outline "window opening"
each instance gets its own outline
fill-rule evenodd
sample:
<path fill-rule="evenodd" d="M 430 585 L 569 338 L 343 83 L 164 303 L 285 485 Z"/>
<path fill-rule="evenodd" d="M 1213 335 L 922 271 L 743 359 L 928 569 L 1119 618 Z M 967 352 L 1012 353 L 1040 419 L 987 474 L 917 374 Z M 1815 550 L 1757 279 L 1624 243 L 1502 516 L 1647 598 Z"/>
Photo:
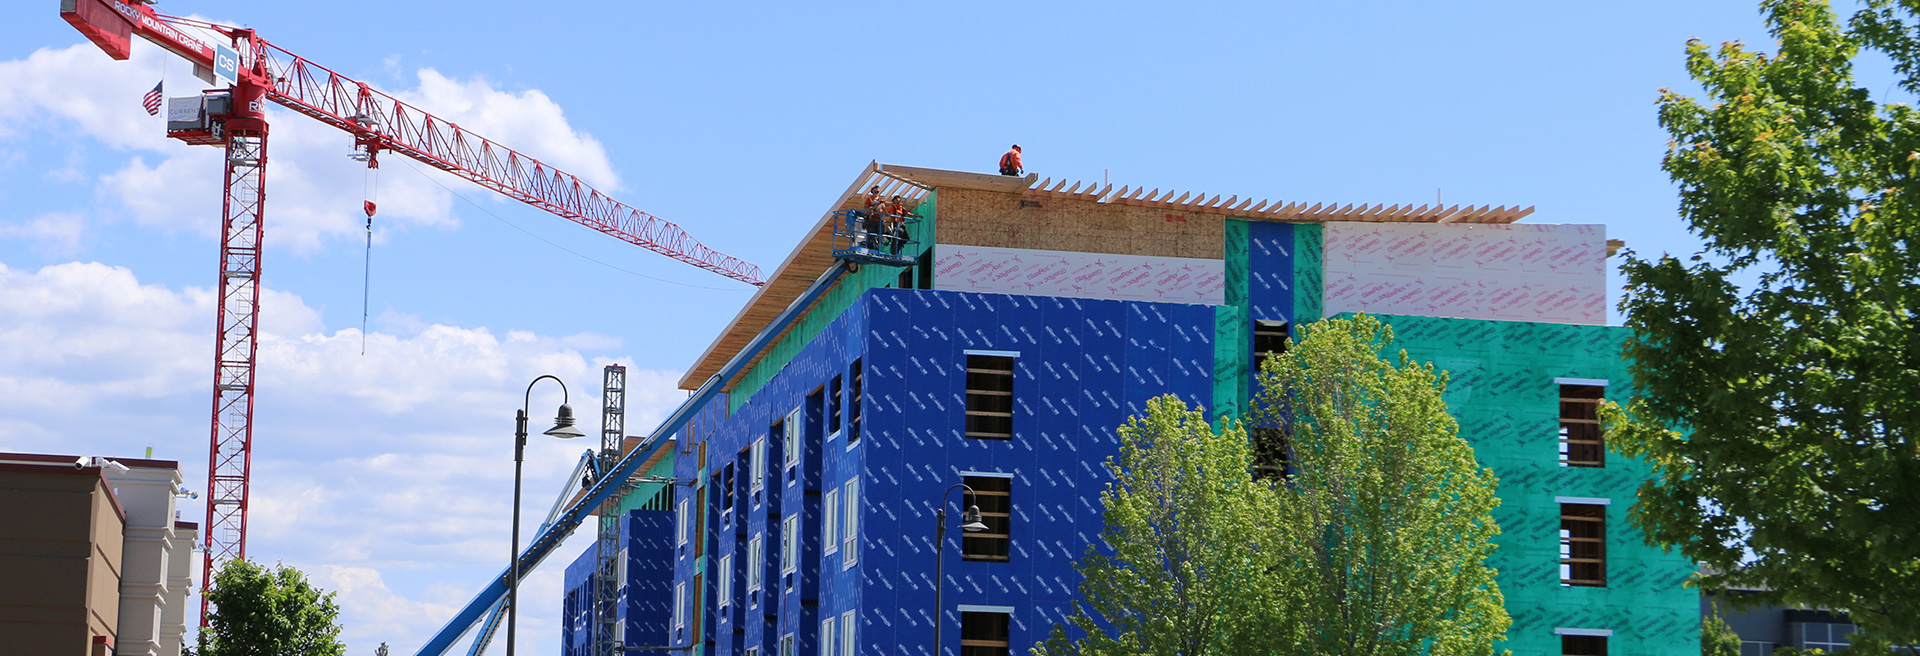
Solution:
<path fill-rule="evenodd" d="M 782 421 L 778 433 L 782 441 L 784 457 L 783 461 L 786 468 L 791 469 L 799 464 L 804 436 L 801 420 L 802 411 L 805 406 L 795 407 Z M 820 395 L 817 391 L 808 398 L 808 404 L 816 403 Z"/>
<path fill-rule="evenodd" d="M 1561 508 L 1560 548 L 1561 554 L 1561 578 L 1563 586 L 1584 586 L 1605 587 L 1605 506 L 1599 505 L 1562 503 Z"/>
<path fill-rule="evenodd" d="M 1607 638 L 1603 636 L 1561 635 L 1562 652 L 1563 656 L 1607 656 Z"/>
<path fill-rule="evenodd" d="M 1290 325 L 1285 321 L 1255 320 L 1252 343 L 1254 373 L 1256 377 L 1264 368 L 1265 362 L 1272 356 L 1285 354 Z"/>
<path fill-rule="evenodd" d="M 749 541 L 747 568 L 747 587 L 750 592 L 759 590 L 762 585 L 762 578 L 764 570 L 763 538 L 757 534 Z"/>
<path fill-rule="evenodd" d="M 763 488 L 766 475 L 766 438 L 759 438 L 754 441 L 749 449 L 750 469 L 751 474 L 750 483 L 750 491 L 757 492 Z"/>
<path fill-rule="evenodd" d="M 1253 442 L 1253 466 L 1255 478 L 1266 480 L 1283 480 L 1291 472 L 1290 465 L 1291 455 L 1290 428 L 1284 427 L 1254 427 L 1249 431 Z"/>
<path fill-rule="evenodd" d="M 719 559 L 718 586 L 718 597 L 717 606 L 726 607 L 730 605 L 733 597 L 732 583 L 733 579 L 732 556 L 723 556 Z"/>
<path fill-rule="evenodd" d="M 824 553 L 836 553 L 839 549 L 840 540 L 838 519 L 840 514 L 840 497 L 838 489 L 831 489 L 825 492 L 823 500 L 822 543 Z"/>
<path fill-rule="evenodd" d="M 690 528 L 690 499 L 683 499 L 677 504 L 676 513 L 676 546 L 683 546 L 687 545 Z"/>
<path fill-rule="evenodd" d="M 843 552 L 843 564 L 850 567 L 856 562 L 858 554 L 857 550 L 859 537 L 858 526 L 860 508 L 859 493 L 859 479 L 848 480 L 845 486 L 844 501 L 844 513 L 843 517 L 844 531 L 842 548 Z"/>
<path fill-rule="evenodd" d="M 961 649 L 960 656 L 1009 656 L 1009 614 L 997 612 L 961 612 Z"/>
<path fill-rule="evenodd" d="M 782 574 L 791 574 L 796 570 L 798 561 L 798 515 L 788 515 L 783 519 L 782 536 Z"/>
<path fill-rule="evenodd" d="M 836 641 L 835 636 L 836 620 L 830 616 L 821 622 L 820 635 L 820 656 L 835 656 Z"/>
<path fill-rule="evenodd" d="M 792 634 L 786 634 L 781 639 L 779 652 L 781 656 L 795 656 L 795 636 Z"/>
<path fill-rule="evenodd" d="M 840 632 L 841 642 L 841 656 L 854 656 L 856 643 L 855 638 L 855 611 L 847 611 L 841 617 L 841 628 Z"/>
<path fill-rule="evenodd" d="M 686 583 L 678 583 L 675 588 L 673 614 L 673 624 L 676 629 L 684 628 L 685 622 Z"/>
<path fill-rule="evenodd" d="M 968 354 L 967 358 L 966 395 L 966 437 L 980 439 L 1010 440 L 1012 436 L 1014 357 L 999 355 Z"/>
<path fill-rule="evenodd" d="M 962 532 L 962 560 L 1008 562 L 1010 551 L 1011 495 L 1012 479 L 1008 477 L 984 476 L 965 476 L 963 482 L 973 490 L 972 502 L 980 508 L 981 520 L 988 528 L 983 532 Z"/>
<path fill-rule="evenodd" d="M 1603 399 L 1605 387 L 1593 385 L 1559 385 L 1560 395 L 1559 405 L 1560 425 L 1559 462 L 1562 467 L 1604 467 L 1605 453 L 1603 435 L 1596 410 Z"/>
<path fill-rule="evenodd" d="M 722 512 L 730 512 L 734 506 L 735 487 L 734 467 L 731 463 L 723 467 L 720 476 L 719 486 L 722 492 Z"/>
<path fill-rule="evenodd" d="M 848 442 L 849 446 L 858 441 L 862 435 L 861 415 L 863 402 L 863 369 L 861 359 L 856 359 L 851 365 L 849 374 L 850 388 L 848 434 Z"/>
<path fill-rule="evenodd" d="M 836 376 L 831 379 L 828 387 L 827 410 L 827 434 L 836 434 L 841 430 L 842 424 L 842 376 Z"/>

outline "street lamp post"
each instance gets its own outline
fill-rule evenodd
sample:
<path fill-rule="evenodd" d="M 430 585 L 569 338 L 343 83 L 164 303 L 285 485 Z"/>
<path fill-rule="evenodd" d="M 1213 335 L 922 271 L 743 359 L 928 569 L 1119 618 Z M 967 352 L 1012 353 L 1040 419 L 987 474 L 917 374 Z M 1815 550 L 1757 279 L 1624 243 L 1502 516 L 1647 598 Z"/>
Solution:
<path fill-rule="evenodd" d="M 941 638 L 944 621 L 943 587 L 944 583 L 944 537 L 946 530 L 946 512 L 947 498 L 954 489 L 962 489 L 969 503 L 962 517 L 963 522 L 960 528 L 965 532 L 979 532 L 988 529 L 981 521 L 981 514 L 977 505 L 971 502 L 974 491 L 964 484 L 955 484 L 943 491 L 936 513 L 936 584 L 934 640 L 934 656 L 941 656 L 942 642 Z"/>
<path fill-rule="evenodd" d="M 521 498 L 522 466 L 527 438 L 527 425 L 530 403 L 531 389 L 542 380 L 550 379 L 562 386 L 563 402 L 556 413 L 555 426 L 542 434 L 565 439 L 584 436 L 583 432 L 573 426 L 574 418 L 568 400 L 568 393 L 563 381 L 551 375 L 542 375 L 529 384 L 523 403 L 523 408 L 518 411 L 516 417 L 514 461 L 515 466 L 512 532 L 512 543 L 510 553 L 507 636 L 507 656 L 513 656 L 516 646 L 517 605 L 517 590 L 520 577 L 519 556 L 519 538 Z"/>

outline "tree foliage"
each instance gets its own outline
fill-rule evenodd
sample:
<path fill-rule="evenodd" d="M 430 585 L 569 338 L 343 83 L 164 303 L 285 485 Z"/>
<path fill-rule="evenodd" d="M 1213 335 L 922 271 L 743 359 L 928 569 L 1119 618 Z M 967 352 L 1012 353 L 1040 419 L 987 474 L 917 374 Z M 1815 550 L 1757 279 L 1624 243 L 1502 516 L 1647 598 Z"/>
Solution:
<path fill-rule="evenodd" d="M 342 656 L 345 647 L 336 639 L 341 629 L 337 622 L 338 610 L 331 593 L 312 587 L 300 571 L 280 564 L 271 570 L 243 559 L 229 560 L 220 570 L 208 598 L 212 605 L 209 627 L 200 632 L 198 654 L 202 656 Z"/>
<path fill-rule="evenodd" d="M 1233 426 L 1216 433 L 1201 412 L 1192 411 L 1173 395 L 1151 399 L 1145 417 L 1135 417 L 1119 430 L 1120 452 L 1105 463 L 1116 478 L 1102 494 L 1106 527 L 1101 535 L 1111 554 L 1093 548 L 1076 564 L 1084 579 L 1071 624 L 1085 638 L 1069 641 L 1065 627 L 1056 626 L 1048 641 L 1033 651 L 1039 655 L 1184 656 L 1275 653 L 1272 644 L 1281 638 L 1269 620 L 1280 610 L 1272 575 L 1280 566 L 1279 533 L 1271 529 L 1276 509 L 1272 487 L 1249 476 L 1249 445 L 1245 431 Z M 1111 622 L 1113 633 L 1102 630 L 1093 617 Z"/>
<path fill-rule="evenodd" d="M 1741 638 L 1717 613 L 1703 619 L 1700 634 L 1701 652 L 1702 656 L 1740 656 Z"/>
<path fill-rule="evenodd" d="M 1705 92 L 1702 100 L 1663 90 L 1658 118 L 1671 137 L 1663 166 L 1679 187 L 1680 215 L 1707 246 L 1691 259 L 1626 257 L 1627 294 L 1621 304 L 1632 332 L 1626 351 L 1640 395 L 1627 408 L 1605 407 L 1609 445 L 1652 463 L 1656 479 L 1641 488 L 1633 519 L 1656 544 L 1677 547 L 1715 572 L 1699 582 L 1711 590 L 1734 584 L 1765 589 L 1754 601 L 1847 609 L 1862 629 L 1855 644 L 1920 641 L 1920 445 L 1917 441 L 1920 383 L 1920 247 L 1920 114 L 1905 105 L 1878 105 L 1854 79 L 1852 60 L 1863 45 L 1889 54 L 1907 90 L 1919 92 L 1920 55 L 1912 19 L 1920 2 L 1875 0 L 1846 27 L 1824 1 L 1764 0 L 1760 8 L 1779 50 L 1770 56 L 1733 41 L 1713 48 L 1692 40 L 1686 47 L 1686 68 Z"/>
<path fill-rule="evenodd" d="M 1291 653 L 1366 656 L 1489 654 L 1511 623 L 1492 569 L 1485 565 L 1499 530 L 1490 513 L 1499 503 L 1493 471 L 1479 465 L 1442 399 L 1447 375 L 1400 352 L 1395 363 L 1380 357 L 1393 343 L 1393 329 L 1371 316 L 1359 315 L 1352 319 L 1326 319 L 1302 328 L 1302 338 L 1279 357 L 1268 358 L 1260 375 L 1261 392 L 1254 404 L 1256 423 L 1289 427 L 1292 476 L 1278 490 L 1283 544 L 1289 547 L 1281 581 L 1283 603 L 1300 636 Z"/>
<path fill-rule="evenodd" d="M 1083 639 L 1070 640 L 1063 626 L 1033 652 L 1043 656 L 1084 655 L 1337 654 L 1358 656 L 1487 655 L 1510 623 L 1486 560 L 1492 549 L 1495 477 L 1477 464 L 1441 399 L 1445 376 L 1401 353 L 1397 366 L 1378 357 L 1391 342 L 1391 330 L 1368 316 L 1325 321 L 1304 329 L 1302 341 L 1281 357 L 1269 358 L 1254 424 L 1290 427 L 1292 475 L 1279 482 L 1254 478 L 1254 448 L 1240 424 L 1227 419 L 1219 431 L 1171 395 L 1150 401 L 1147 413 L 1120 429 L 1121 452 L 1107 463 L 1115 478 L 1103 495 L 1108 553 L 1092 548 L 1080 562 L 1082 603 L 1070 622 Z"/>

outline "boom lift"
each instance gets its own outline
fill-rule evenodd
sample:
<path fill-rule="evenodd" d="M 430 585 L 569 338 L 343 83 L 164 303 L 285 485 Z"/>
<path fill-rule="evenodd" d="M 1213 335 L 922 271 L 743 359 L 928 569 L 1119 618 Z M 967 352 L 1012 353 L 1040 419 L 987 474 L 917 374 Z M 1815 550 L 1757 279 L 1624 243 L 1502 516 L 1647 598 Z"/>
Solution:
<path fill-rule="evenodd" d="M 342 130 L 353 138 L 356 159 L 376 168 L 381 152 L 394 152 L 606 234 L 694 266 L 753 285 L 763 284 L 758 267 L 701 245 L 678 226 L 614 200 L 569 174 L 470 132 L 268 42 L 252 30 L 157 13 L 148 0 L 61 0 L 61 16 L 117 61 L 129 58 L 134 35 L 192 62 L 204 80 L 225 79 L 231 85 L 169 108 L 168 135 L 190 144 L 222 146 L 226 151 L 220 276 L 202 585 L 205 593 L 219 562 L 245 556 L 260 272 L 268 140 L 266 103 L 272 102 Z M 202 627 L 206 626 L 206 596 L 202 594 Z M 195 33 L 215 36 L 216 43 L 203 42 Z"/>

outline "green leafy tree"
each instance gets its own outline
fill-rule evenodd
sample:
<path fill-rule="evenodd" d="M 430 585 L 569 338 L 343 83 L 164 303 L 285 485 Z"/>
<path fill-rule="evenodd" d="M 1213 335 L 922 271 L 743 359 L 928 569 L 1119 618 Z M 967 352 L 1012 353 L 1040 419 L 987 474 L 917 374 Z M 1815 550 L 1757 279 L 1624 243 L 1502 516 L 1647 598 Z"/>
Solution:
<path fill-rule="evenodd" d="M 1740 656 L 1741 639 L 1722 618 L 1716 614 L 1703 619 L 1700 633 L 1701 651 L 1702 656 Z"/>
<path fill-rule="evenodd" d="M 1287 551 L 1278 597 L 1296 635 L 1285 653 L 1357 656 L 1488 655 L 1511 623 L 1492 569 L 1485 564 L 1499 530 L 1490 512 L 1499 504 L 1493 471 L 1479 465 L 1442 398 L 1447 375 L 1400 352 L 1395 363 L 1381 357 L 1393 344 L 1393 329 L 1375 318 L 1359 314 L 1351 319 L 1326 319 L 1302 328 L 1302 337 L 1280 356 L 1268 358 L 1259 377 L 1262 390 L 1254 405 L 1255 424 L 1288 427 L 1291 474 L 1279 491 L 1278 532 Z"/>
<path fill-rule="evenodd" d="M 1363 315 L 1351 320 L 1327 320 L 1305 329 L 1302 342 L 1267 363 L 1254 425 L 1291 427 L 1291 449 L 1254 448 L 1245 430 L 1229 419 L 1219 431 L 1174 397 L 1161 397 L 1121 430 L 1120 454 L 1107 462 L 1116 479 L 1102 495 L 1110 556 L 1094 548 L 1080 562 L 1083 604 L 1069 622 L 1083 638 L 1071 641 L 1062 626 L 1034 654 L 1197 656 L 1228 654 L 1387 656 L 1411 655 L 1458 656 L 1489 654 L 1510 623 L 1492 570 L 1484 565 L 1498 530 L 1491 516 L 1495 478 L 1477 463 L 1441 399 L 1445 376 L 1402 355 L 1397 366 L 1378 356 L 1392 342 L 1391 329 Z M 1251 474 L 1276 468 L 1256 458 L 1289 450 L 1293 474 L 1274 481 Z M 1112 630 L 1103 630 L 1094 617 L 1106 618 Z"/>
<path fill-rule="evenodd" d="M 1878 105 L 1854 77 L 1852 60 L 1864 45 L 1889 55 L 1906 90 L 1920 93 L 1920 52 L 1913 19 L 1920 2 L 1873 0 L 1846 27 L 1824 1 L 1764 0 L 1759 7 L 1779 49 L 1770 55 L 1734 42 L 1712 48 L 1695 40 L 1686 46 L 1686 69 L 1705 91 L 1703 100 L 1663 90 L 1658 119 L 1671 136 L 1663 167 L 1679 187 L 1680 215 L 1707 246 L 1690 259 L 1627 257 L 1624 309 L 1632 335 L 1625 348 L 1640 395 L 1626 407 L 1604 407 L 1608 443 L 1623 454 L 1649 460 L 1656 477 L 1642 488 L 1632 516 L 1653 543 L 1678 548 L 1714 571 L 1698 581 L 1709 590 L 1735 585 L 1765 589 L 1752 602 L 1843 608 L 1861 628 L 1855 648 L 1920 642 L 1920 484 L 1920 317 L 1920 114 L 1905 105 Z"/>
<path fill-rule="evenodd" d="M 1244 431 L 1234 426 L 1216 433 L 1203 416 L 1171 395 L 1150 400 L 1146 414 L 1119 428 L 1120 452 L 1105 463 L 1116 478 L 1102 494 L 1106 525 L 1101 537 L 1112 554 L 1091 547 L 1077 565 L 1084 579 L 1071 623 L 1083 639 L 1069 640 L 1066 627 L 1056 626 L 1047 642 L 1033 650 L 1036 655 L 1195 656 L 1272 653 L 1280 632 L 1268 622 L 1278 609 L 1273 579 L 1279 563 L 1278 533 L 1271 529 L 1276 508 L 1272 486 L 1249 476 L 1250 446 Z M 1104 618 L 1115 629 L 1111 634 L 1096 624 L 1095 616 Z"/>
<path fill-rule="evenodd" d="M 220 570 L 207 599 L 213 604 L 209 626 L 199 634 L 199 656 L 342 656 L 345 647 L 336 639 L 341 629 L 337 622 L 338 610 L 331 593 L 312 587 L 298 570 L 282 565 L 270 570 L 244 559 L 229 560 Z"/>

